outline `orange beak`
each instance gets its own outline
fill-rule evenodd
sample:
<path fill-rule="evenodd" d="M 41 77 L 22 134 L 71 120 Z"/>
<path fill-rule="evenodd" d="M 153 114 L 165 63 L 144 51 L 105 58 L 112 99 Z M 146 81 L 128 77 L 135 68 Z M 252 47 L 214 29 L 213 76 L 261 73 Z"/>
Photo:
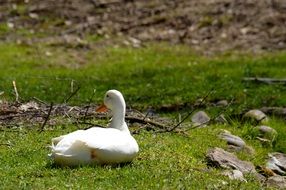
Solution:
<path fill-rule="evenodd" d="M 103 104 L 95 110 L 97 111 L 95 112 L 98 112 L 103 113 L 108 111 L 108 108 Z"/>

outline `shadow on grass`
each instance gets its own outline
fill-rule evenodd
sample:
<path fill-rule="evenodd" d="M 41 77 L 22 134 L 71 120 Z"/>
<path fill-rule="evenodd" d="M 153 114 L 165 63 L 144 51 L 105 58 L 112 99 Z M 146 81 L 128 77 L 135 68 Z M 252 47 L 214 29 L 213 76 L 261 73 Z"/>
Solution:
<path fill-rule="evenodd" d="M 132 162 L 128 162 L 115 164 L 93 164 L 85 165 L 69 166 L 65 166 L 59 165 L 54 162 L 51 160 L 49 160 L 46 165 L 45 168 L 50 169 L 62 169 L 67 168 L 72 169 L 76 169 L 84 167 L 92 167 L 96 168 L 100 167 L 105 168 L 119 168 L 128 167 L 132 167 Z"/>

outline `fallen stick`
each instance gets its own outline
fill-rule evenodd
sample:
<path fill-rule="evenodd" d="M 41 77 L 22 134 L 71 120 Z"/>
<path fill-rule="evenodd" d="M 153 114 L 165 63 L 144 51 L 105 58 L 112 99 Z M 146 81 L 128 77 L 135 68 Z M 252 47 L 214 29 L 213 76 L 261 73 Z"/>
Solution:
<path fill-rule="evenodd" d="M 79 87 L 73 92 L 72 92 L 68 98 L 64 100 L 64 103 L 67 103 L 75 94 L 76 96 L 76 94 L 80 89 L 80 87 Z"/>
<path fill-rule="evenodd" d="M 44 101 L 36 97 L 32 97 L 32 99 L 37 101 L 42 104 L 46 105 L 48 104 Z"/>
<path fill-rule="evenodd" d="M 42 126 L 41 127 L 40 132 L 42 132 L 43 131 L 46 124 L 50 116 L 53 106 L 53 102 L 51 102 L 49 110 L 44 122 Z"/>
<path fill-rule="evenodd" d="M 286 83 L 286 79 L 277 79 L 271 78 L 255 77 L 245 77 L 244 76 L 243 81 L 250 81 L 263 83 L 268 84 L 280 83 L 284 83 L 284 84 Z"/>
<path fill-rule="evenodd" d="M 182 124 L 188 117 L 192 115 L 192 113 L 197 109 L 195 108 L 191 110 L 180 122 L 171 128 L 166 130 L 168 131 L 166 132 L 170 132 L 174 130 Z M 201 101 L 198 106 L 199 107 L 204 103 L 206 99 L 214 90 L 215 89 L 211 89 L 205 96 Z"/>
<path fill-rule="evenodd" d="M 166 129 L 167 127 L 164 125 L 155 121 L 150 120 L 146 120 L 146 118 L 142 118 L 131 116 L 126 116 L 125 119 L 130 122 L 134 122 L 132 123 L 137 122 L 146 124 L 150 124 L 154 126 L 158 127 L 162 129 Z"/>
<path fill-rule="evenodd" d="M 271 115 L 282 117 L 285 117 L 286 119 L 286 107 L 262 107 L 260 110 L 266 114 Z"/>
<path fill-rule="evenodd" d="M 92 101 L 95 95 L 96 90 L 94 88 L 92 96 L 89 98 L 88 104 L 85 111 L 83 119 L 85 123 L 87 116 L 87 114 L 88 112 Z"/>

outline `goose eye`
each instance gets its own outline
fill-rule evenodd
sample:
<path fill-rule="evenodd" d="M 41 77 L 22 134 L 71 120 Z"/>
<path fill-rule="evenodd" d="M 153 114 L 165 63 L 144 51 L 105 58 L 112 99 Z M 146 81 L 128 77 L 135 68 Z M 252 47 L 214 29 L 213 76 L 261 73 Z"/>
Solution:
<path fill-rule="evenodd" d="M 109 98 L 109 95 L 107 93 L 106 97 Z"/>

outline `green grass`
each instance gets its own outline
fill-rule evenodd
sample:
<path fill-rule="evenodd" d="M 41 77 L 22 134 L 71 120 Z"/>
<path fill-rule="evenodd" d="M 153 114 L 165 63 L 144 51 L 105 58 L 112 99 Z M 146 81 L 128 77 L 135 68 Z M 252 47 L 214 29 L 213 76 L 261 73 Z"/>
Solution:
<path fill-rule="evenodd" d="M 264 106 L 283 106 L 286 102 L 285 85 L 267 85 L 241 82 L 243 77 L 252 76 L 280 78 L 284 78 L 286 71 L 286 53 L 282 52 L 255 56 L 247 54 L 230 54 L 208 57 L 195 54 L 190 48 L 183 46 L 172 46 L 164 44 L 149 44 L 145 47 L 139 49 L 107 47 L 103 48 L 79 49 L 37 44 L 30 45 L 20 45 L 0 43 L 0 90 L 5 92 L 0 98 L 11 101 L 15 99 L 12 83 L 15 79 L 22 102 L 24 102 L 36 97 L 47 102 L 62 103 L 71 93 L 71 82 L 74 81 L 74 89 L 80 87 L 80 91 L 67 103 L 72 104 L 87 104 L 95 89 L 94 103 L 101 103 L 106 90 L 114 88 L 122 91 L 129 106 L 136 107 L 143 111 L 148 107 L 158 108 L 162 105 L 175 104 L 194 103 L 212 89 L 216 90 L 208 97 L 207 102 L 213 102 L 224 99 L 228 100 L 235 99 L 234 103 L 229 109 L 227 113 L 238 113 L 245 109 L 258 108 Z M 286 152 L 286 125 L 284 120 L 272 118 L 269 125 L 277 130 L 279 135 L 273 146 L 262 145 L 255 138 L 252 124 L 242 124 L 236 121 L 229 125 L 213 125 L 206 128 L 189 131 L 188 137 L 173 133 L 154 134 L 150 132 L 143 132 L 135 136 L 140 146 L 140 153 L 131 165 L 111 167 L 89 166 L 74 168 L 61 168 L 53 166 L 47 158 L 49 144 L 51 138 L 76 130 L 76 126 L 57 126 L 41 133 L 25 125 L 18 129 L 10 129 L 4 128 L 0 133 L 0 161 L 0 187 L 7 189 L 88 189 L 92 188 L 103 189 L 165 189 L 255 189 L 261 188 L 258 182 L 251 177 L 247 176 L 248 183 L 230 180 L 220 175 L 220 169 L 208 169 L 205 160 L 205 154 L 210 147 L 226 147 L 225 143 L 216 138 L 221 129 L 226 129 L 246 140 L 247 144 L 255 148 L 255 154 L 251 155 L 244 152 L 237 154 L 240 158 L 251 161 L 256 165 L 264 165 L 268 152 L 277 151 Z M 205 109 L 213 115 L 219 110 L 210 107 Z M 173 118 L 177 117 L 178 112 L 165 113 Z M 13 146 L 6 146 L 8 142 Z M 92 37 L 91 41 L 98 40 Z"/>
<path fill-rule="evenodd" d="M 96 92 L 95 101 L 101 101 L 104 93 L 107 89 L 114 88 L 121 90 L 125 96 L 128 103 L 134 106 L 159 106 L 163 104 L 192 103 L 204 95 L 213 88 L 217 91 L 209 97 L 209 101 L 220 99 L 236 99 L 235 105 L 242 108 L 286 105 L 285 85 L 265 85 L 241 82 L 243 77 L 251 76 L 283 78 L 286 71 L 284 64 L 286 60 L 285 52 L 258 56 L 244 55 L 223 55 L 215 57 L 206 57 L 195 55 L 189 48 L 181 46 L 151 45 L 144 48 L 135 50 L 130 48 L 115 48 L 83 50 L 73 50 L 61 48 L 54 48 L 37 45 L 31 46 L 19 46 L 11 44 L 0 44 L 1 57 L 0 74 L 1 83 L 0 89 L 5 91 L 5 98 L 13 100 L 12 80 L 16 80 L 20 95 L 25 101 L 35 96 L 46 101 L 62 102 L 64 97 L 70 96 L 70 84 L 73 79 L 81 89 L 70 103 L 75 104 L 86 103 L 95 88 Z M 46 56 L 46 52 L 50 52 L 53 56 Z"/>
<path fill-rule="evenodd" d="M 1 133 L 2 142 L 10 141 L 12 147 L 1 147 L 0 151 L 1 165 L 1 178 L 0 185 L 6 189 L 13 189 L 16 187 L 20 189 L 42 189 L 47 188 L 64 189 L 73 188 L 88 189 L 92 188 L 101 189 L 132 189 L 136 188 L 143 189 L 174 189 L 181 188 L 194 189 L 206 187 L 210 189 L 219 188 L 225 189 L 234 188 L 242 188 L 249 189 L 258 188 L 259 184 L 250 177 L 247 178 L 251 183 L 245 184 L 238 181 L 231 181 L 219 174 L 219 170 L 213 169 L 207 169 L 205 161 L 205 153 L 210 147 L 219 146 L 224 147 L 224 144 L 215 137 L 219 131 L 217 128 L 207 128 L 192 131 L 189 137 L 184 137 L 177 134 L 153 134 L 149 132 L 145 132 L 134 136 L 140 145 L 140 153 L 133 163 L 129 165 L 112 167 L 108 166 L 101 167 L 99 166 L 92 167 L 88 166 L 73 168 L 62 168 L 53 166 L 47 158 L 48 149 L 47 147 L 52 137 L 77 129 L 71 126 L 67 129 L 63 129 L 59 127 L 51 131 L 40 133 L 34 131 L 24 130 L 17 133 L 11 132 Z M 206 133 L 209 134 L 207 139 L 204 138 Z"/>

